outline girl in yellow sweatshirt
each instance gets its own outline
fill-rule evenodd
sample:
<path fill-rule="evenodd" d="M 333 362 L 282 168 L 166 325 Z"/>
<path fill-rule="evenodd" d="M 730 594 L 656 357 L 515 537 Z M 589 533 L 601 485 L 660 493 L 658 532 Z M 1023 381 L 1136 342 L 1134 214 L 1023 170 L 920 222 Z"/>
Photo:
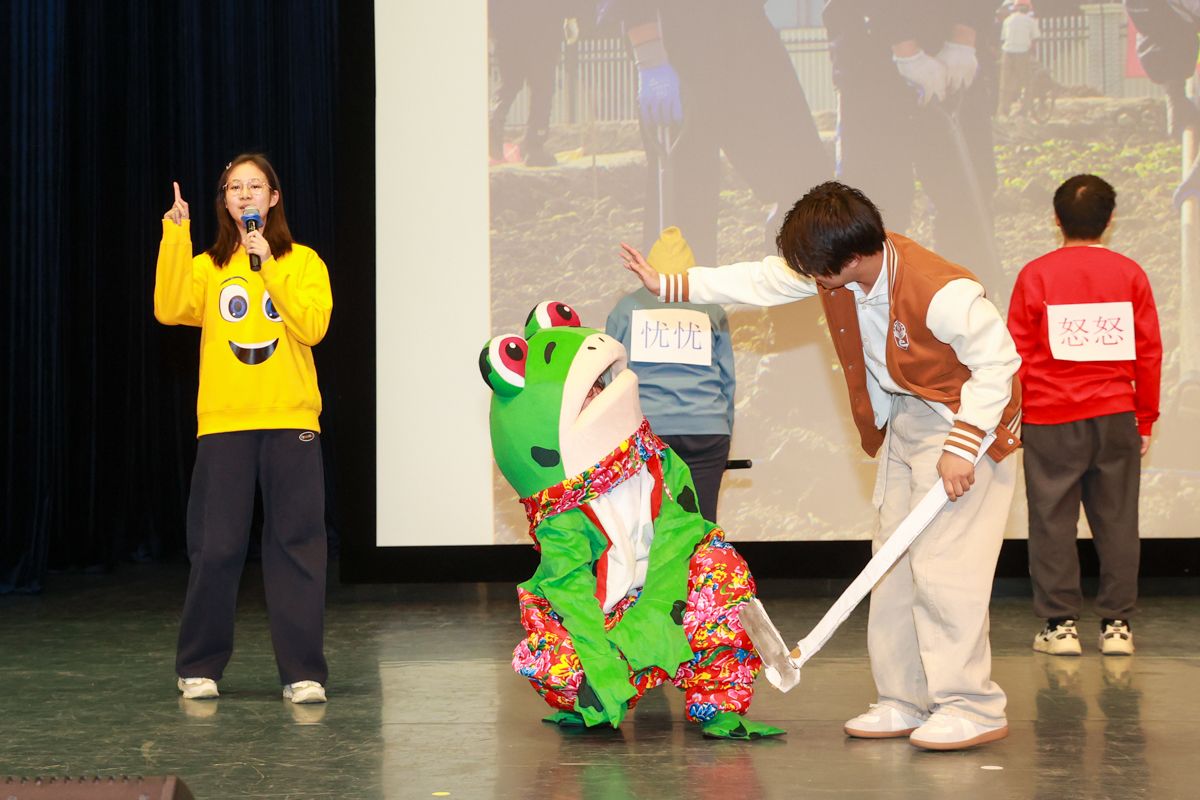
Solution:
<path fill-rule="evenodd" d="M 326 266 L 314 250 L 294 242 L 287 224 L 278 174 L 262 154 L 245 154 L 235 158 L 221 173 L 215 200 L 219 231 L 213 246 L 193 257 L 188 206 L 175 182 L 175 202 L 164 216 L 154 292 L 155 317 L 164 324 L 198 326 L 201 330 L 197 453 L 187 511 L 187 542 L 191 568 L 177 651 L 178 688 L 188 700 L 218 697 L 217 683 L 231 655 L 237 590 L 246 553 L 256 485 L 261 486 L 264 516 L 262 562 L 271 633 L 284 697 L 295 702 L 324 702 L 327 668 L 322 647 L 327 544 L 324 522 L 324 486 L 318 422 L 321 401 L 311 349 L 326 333 L 333 303 Z"/>

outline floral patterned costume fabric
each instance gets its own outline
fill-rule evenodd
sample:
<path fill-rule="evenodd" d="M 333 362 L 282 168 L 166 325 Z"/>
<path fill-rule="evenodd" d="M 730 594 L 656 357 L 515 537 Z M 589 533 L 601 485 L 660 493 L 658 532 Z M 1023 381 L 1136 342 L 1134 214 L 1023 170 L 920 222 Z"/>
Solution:
<path fill-rule="evenodd" d="M 696 722 L 706 722 L 722 710 L 745 714 L 751 702 L 754 680 L 762 664 L 738 618 L 740 606 L 755 595 L 755 583 L 744 560 L 724 538 L 723 530 L 712 528 L 696 548 L 689 562 L 688 594 L 683 614 L 683 628 L 695 656 L 679 665 L 673 676 L 657 666 L 630 671 L 629 679 L 637 694 L 627 703 L 631 709 L 646 691 L 669 681 L 685 692 L 685 707 L 688 718 Z M 570 635 L 545 598 L 518 588 L 522 624 L 530 634 L 515 647 L 513 669 L 525 677 L 553 708 L 573 710 L 584 673 Z M 606 629 L 611 630 L 637 601 L 641 591 L 626 596 L 605 618 Z"/>
<path fill-rule="evenodd" d="M 647 463 L 659 456 L 668 447 L 651 429 L 648 419 L 643 419 L 641 424 L 632 436 L 620 443 L 615 450 L 595 465 L 574 476 L 520 500 L 528 517 L 530 537 L 536 541 L 536 528 L 546 519 L 585 505 L 611 491 L 643 469 Z"/>

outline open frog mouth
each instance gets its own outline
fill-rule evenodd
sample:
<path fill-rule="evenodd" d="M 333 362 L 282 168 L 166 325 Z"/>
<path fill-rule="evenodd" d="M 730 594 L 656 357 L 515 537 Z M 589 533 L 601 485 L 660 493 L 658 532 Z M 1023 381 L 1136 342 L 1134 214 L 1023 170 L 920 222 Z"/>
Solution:
<path fill-rule="evenodd" d="M 247 365 L 255 365 L 263 363 L 275 352 L 279 339 L 277 338 L 268 342 L 252 343 L 240 343 L 229 340 L 230 347 L 235 356 L 243 363 Z"/>
<path fill-rule="evenodd" d="M 619 341 L 598 332 L 586 339 L 575 355 L 563 385 L 559 424 L 559 450 L 564 475 L 574 475 L 596 463 L 635 431 L 643 418 L 639 401 L 637 376 L 627 365 L 626 351 Z"/>
<path fill-rule="evenodd" d="M 607 370 L 599 376 L 598 376 L 586 395 L 583 401 L 580 411 L 588 407 L 591 402 L 603 392 L 608 382 L 607 378 L 608 372 Z"/>
<path fill-rule="evenodd" d="M 561 411 L 561 425 L 568 426 L 587 425 L 589 419 L 607 416 L 614 403 L 620 406 L 620 400 L 627 392 L 626 382 L 631 378 L 636 382 L 636 376 L 623 377 L 627 366 L 625 351 L 619 342 L 598 332 L 586 340 L 574 359 L 564 383 Z"/>

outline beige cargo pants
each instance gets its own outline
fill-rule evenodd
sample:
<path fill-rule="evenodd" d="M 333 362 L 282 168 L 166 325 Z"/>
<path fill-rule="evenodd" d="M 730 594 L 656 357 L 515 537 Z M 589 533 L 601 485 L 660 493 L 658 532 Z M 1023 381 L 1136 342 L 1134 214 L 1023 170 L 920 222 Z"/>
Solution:
<path fill-rule="evenodd" d="M 1015 485 L 1016 459 L 1010 456 L 998 464 L 985 456 L 976 468 L 974 486 L 962 497 L 946 506 L 872 591 L 868 629 L 868 651 L 880 702 L 921 718 L 939 710 L 990 725 L 1005 723 L 1006 694 L 992 679 L 988 611 L 994 574 Z M 874 496 L 881 524 L 872 546 L 877 550 L 935 482 L 940 481 L 936 468 L 950 424 L 915 396 L 896 396 L 880 460 Z"/>

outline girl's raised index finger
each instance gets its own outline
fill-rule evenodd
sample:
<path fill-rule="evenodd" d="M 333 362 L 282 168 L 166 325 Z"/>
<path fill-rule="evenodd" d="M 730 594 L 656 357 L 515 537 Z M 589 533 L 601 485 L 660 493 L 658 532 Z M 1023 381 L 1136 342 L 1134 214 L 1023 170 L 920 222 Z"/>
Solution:
<path fill-rule="evenodd" d="M 175 197 L 175 202 L 182 202 L 181 191 L 178 182 L 173 181 L 173 185 Z"/>

